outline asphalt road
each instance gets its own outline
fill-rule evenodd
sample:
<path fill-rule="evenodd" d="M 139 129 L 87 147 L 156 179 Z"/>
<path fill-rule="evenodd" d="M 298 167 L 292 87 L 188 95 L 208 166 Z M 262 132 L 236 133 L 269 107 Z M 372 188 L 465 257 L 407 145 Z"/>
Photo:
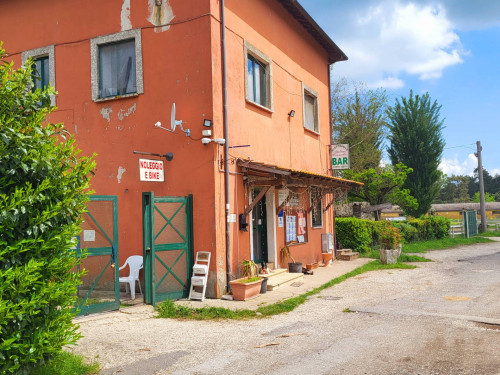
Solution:
<path fill-rule="evenodd" d="M 238 322 L 204 322 L 178 321 L 123 314 L 110 318 L 83 323 L 81 329 L 85 336 L 75 351 L 100 362 L 103 374 L 385 374 L 500 374 L 500 242 L 427 253 L 433 263 L 419 263 L 417 269 L 369 272 L 358 276 L 324 291 L 290 313 L 267 319 Z"/>

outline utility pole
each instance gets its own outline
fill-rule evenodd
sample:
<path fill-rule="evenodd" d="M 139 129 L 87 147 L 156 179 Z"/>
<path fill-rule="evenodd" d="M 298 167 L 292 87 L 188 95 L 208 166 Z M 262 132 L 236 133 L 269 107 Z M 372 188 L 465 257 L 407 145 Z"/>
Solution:
<path fill-rule="evenodd" d="M 482 148 L 480 142 L 481 141 L 477 141 L 477 153 L 475 154 L 478 160 L 478 173 L 479 181 L 480 203 L 480 211 L 481 221 L 480 232 L 486 232 L 487 229 L 486 220 L 485 198 L 484 191 L 483 171 L 481 154 Z"/>

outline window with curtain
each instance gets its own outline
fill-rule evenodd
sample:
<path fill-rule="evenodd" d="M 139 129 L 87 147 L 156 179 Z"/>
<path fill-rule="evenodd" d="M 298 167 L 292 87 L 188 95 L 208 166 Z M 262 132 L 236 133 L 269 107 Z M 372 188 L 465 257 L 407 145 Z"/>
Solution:
<path fill-rule="evenodd" d="M 99 97 L 102 98 L 137 93 L 136 78 L 136 65 L 135 42 L 134 38 L 127 40 L 114 43 L 99 45 Z"/>
<path fill-rule="evenodd" d="M 317 98 L 309 93 L 304 91 L 304 127 L 315 132 L 319 132 L 318 126 L 317 111 Z"/>

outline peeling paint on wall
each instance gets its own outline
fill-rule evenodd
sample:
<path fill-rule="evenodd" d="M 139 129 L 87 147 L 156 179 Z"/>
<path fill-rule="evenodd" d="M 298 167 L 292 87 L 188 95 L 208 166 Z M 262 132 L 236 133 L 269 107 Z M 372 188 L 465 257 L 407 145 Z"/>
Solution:
<path fill-rule="evenodd" d="M 112 106 L 106 106 L 108 107 L 103 107 L 100 112 L 102 117 L 109 123 L 110 123 L 110 116 L 113 111 L 112 110 Z"/>
<path fill-rule="evenodd" d="M 124 0 L 122 5 L 121 14 L 121 31 L 129 30 L 132 29 L 132 26 L 130 18 L 130 0 Z"/>
<path fill-rule="evenodd" d="M 173 20 L 174 16 L 173 12 L 168 0 L 148 0 L 149 10 L 149 16 L 147 19 L 152 25 L 157 26 L 162 26 L 155 28 L 155 32 L 162 32 L 167 31 L 170 27 L 169 23 Z"/>
<path fill-rule="evenodd" d="M 135 102 L 131 107 L 126 110 L 124 109 L 120 109 L 117 115 L 120 121 L 121 121 L 126 117 L 127 117 L 133 113 L 135 113 L 137 106 Z"/>
<path fill-rule="evenodd" d="M 121 179 L 124 172 L 125 174 L 126 170 L 126 169 L 121 166 L 119 166 L 117 174 L 117 179 L 118 183 L 121 183 Z"/>

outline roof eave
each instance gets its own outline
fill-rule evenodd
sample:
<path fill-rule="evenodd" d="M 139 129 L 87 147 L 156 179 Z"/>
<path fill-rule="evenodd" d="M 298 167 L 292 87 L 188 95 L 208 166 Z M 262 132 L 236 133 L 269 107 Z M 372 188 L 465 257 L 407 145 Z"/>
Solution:
<path fill-rule="evenodd" d="M 329 65 L 341 61 L 349 60 L 347 56 L 332 40 L 300 4 L 297 0 L 278 0 L 285 8 L 318 42 L 326 51 L 328 54 Z"/>

